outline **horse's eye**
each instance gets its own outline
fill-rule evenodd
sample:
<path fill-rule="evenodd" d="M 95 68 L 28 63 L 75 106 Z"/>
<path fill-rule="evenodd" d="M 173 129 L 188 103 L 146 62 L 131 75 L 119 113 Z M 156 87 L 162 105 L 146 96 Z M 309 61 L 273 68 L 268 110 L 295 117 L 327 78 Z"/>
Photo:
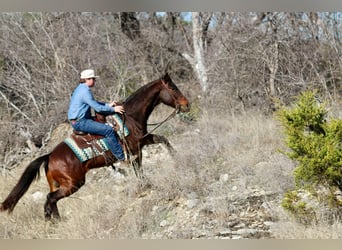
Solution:
<path fill-rule="evenodd" d="M 168 85 L 170 89 L 170 90 L 175 91 L 178 89 L 173 85 Z"/>

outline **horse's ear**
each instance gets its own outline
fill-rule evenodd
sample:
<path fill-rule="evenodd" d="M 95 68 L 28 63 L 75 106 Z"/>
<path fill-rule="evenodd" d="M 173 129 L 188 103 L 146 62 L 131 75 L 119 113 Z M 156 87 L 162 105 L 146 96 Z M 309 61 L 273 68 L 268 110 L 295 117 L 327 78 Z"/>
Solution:
<path fill-rule="evenodd" d="M 164 71 L 164 75 L 167 75 L 169 73 L 171 66 L 171 62 L 169 61 L 166 66 Z"/>
<path fill-rule="evenodd" d="M 161 78 L 167 82 L 168 82 L 172 79 L 171 78 L 168 72 L 165 72 L 163 77 Z"/>
<path fill-rule="evenodd" d="M 170 79 L 169 71 L 171 63 L 172 62 L 168 62 L 168 63 L 165 68 L 164 73 L 163 79 L 167 80 Z"/>

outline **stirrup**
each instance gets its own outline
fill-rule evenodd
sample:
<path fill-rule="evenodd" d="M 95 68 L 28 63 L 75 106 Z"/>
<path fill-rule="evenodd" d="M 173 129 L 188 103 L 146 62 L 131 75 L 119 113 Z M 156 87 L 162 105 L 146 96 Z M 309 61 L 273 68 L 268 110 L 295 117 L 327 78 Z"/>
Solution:
<path fill-rule="evenodd" d="M 128 158 L 129 161 L 132 162 L 138 158 L 138 156 L 136 155 L 130 155 Z"/>
<path fill-rule="evenodd" d="M 128 164 L 133 164 L 131 163 L 139 157 L 136 155 L 132 155 L 128 156 L 130 155 L 125 155 L 125 159 L 121 162 Z"/>
<path fill-rule="evenodd" d="M 73 133 L 77 135 L 86 135 L 89 133 L 83 132 L 85 131 L 73 130 Z"/>

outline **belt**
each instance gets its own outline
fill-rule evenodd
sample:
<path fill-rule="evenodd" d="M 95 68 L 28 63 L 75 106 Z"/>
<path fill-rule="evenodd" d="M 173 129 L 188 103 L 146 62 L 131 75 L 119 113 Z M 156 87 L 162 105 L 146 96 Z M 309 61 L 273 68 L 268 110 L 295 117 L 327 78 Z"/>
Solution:
<path fill-rule="evenodd" d="M 75 124 L 79 119 L 71 119 L 68 121 L 72 124 Z"/>

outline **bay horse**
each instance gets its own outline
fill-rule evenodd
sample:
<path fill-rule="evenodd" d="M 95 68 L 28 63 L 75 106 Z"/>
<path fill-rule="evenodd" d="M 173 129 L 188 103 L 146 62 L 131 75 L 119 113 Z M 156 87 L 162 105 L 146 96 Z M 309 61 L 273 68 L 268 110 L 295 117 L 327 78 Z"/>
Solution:
<path fill-rule="evenodd" d="M 85 162 L 81 162 L 65 142 L 60 142 L 51 152 L 36 159 L 29 164 L 24 171 L 18 181 L 4 201 L 0 204 L 0 211 L 7 211 L 11 213 L 21 197 L 25 194 L 34 180 L 40 178 L 40 167 L 44 165 L 46 176 L 50 191 L 47 195 L 46 201 L 44 205 L 44 215 L 47 220 L 56 219 L 60 219 L 57 203 L 60 199 L 70 196 L 81 188 L 85 183 L 85 177 L 87 172 L 91 169 L 103 167 L 107 165 L 106 158 L 102 156 L 98 156 Z M 138 166 L 141 171 L 142 154 L 141 149 L 145 146 L 150 144 L 163 143 L 170 149 L 172 148 L 168 140 L 163 136 L 147 132 L 147 121 L 154 108 L 161 103 L 173 107 L 175 111 L 184 112 L 189 111 L 190 107 L 189 101 L 181 92 L 171 79 L 167 72 L 164 76 L 141 87 L 126 99 L 123 103 L 125 111 L 125 124 L 130 132 L 125 139 L 132 154 L 138 156 L 132 164 Z"/>

